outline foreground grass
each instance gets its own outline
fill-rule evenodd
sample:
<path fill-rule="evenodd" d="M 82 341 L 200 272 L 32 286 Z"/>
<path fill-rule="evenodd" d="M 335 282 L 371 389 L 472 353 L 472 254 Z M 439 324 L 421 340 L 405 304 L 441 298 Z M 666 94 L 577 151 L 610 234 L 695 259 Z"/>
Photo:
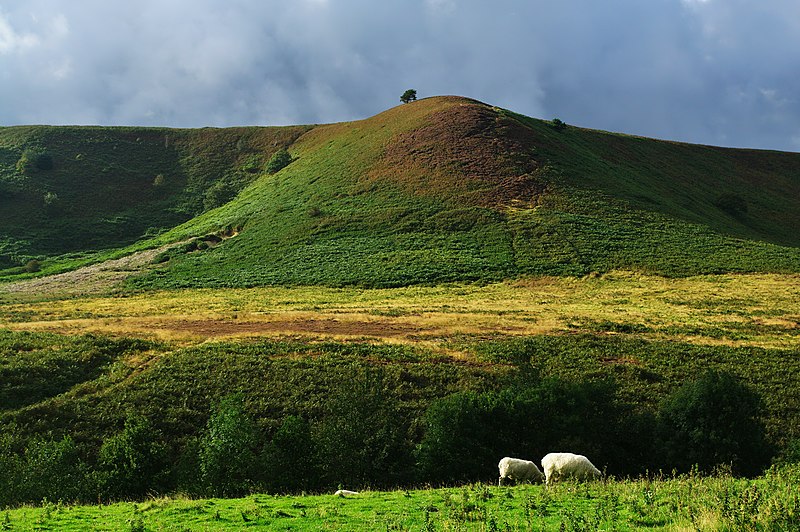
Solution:
<path fill-rule="evenodd" d="M 276 496 L 260 494 L 238 499 L 203 499 L 167 498 L 93 506 L 78 506 L 44 501 L 40 506 L 6 510 L 0 519 L 3 530 L 235 530 L 246 528 L 265 530 L 513 530 L 793 530 L 800 526 L 800 498 L 796 488 L 800 479 L 800 466 L 770 469 L 763 477 L 751 480 L 734 478 L 724 475 L 703 478 L 691 476 L 656 480 L 643 479 L 584 484 L 567 483 L 550 487 L 525 485 L 512 487 L 497 487 L 491 484 L 477 484 L 453 488 L 382 492 L 366 492 L 345 498 L 329 495 Z"/>
<path fill-rule="evenodd" d="M 90 332 L 117 335 L 132 335 L 191 344 L 210 339 L 255 336 L 305 336 L 342 339 L 355 338 L 418 344 L 461 335 L 524 336 L 568 331 L 608 334 L 634 334 L 643 338 L 700 344 L 793 349 L 800 346 L 800 278 L 796 275 L 754 274 L 698 276 L 676 279 L 620 272 L 595 277 L 577 278 L 539 277 L 486 285 L 460 284 L 383 289 L 304 287 L 273 287 L 242 289 L 191 289 L 37 301 L 23 294 L 0 294 L 0 326 L 16 330 L 45 330 L 70 334 Z"/>

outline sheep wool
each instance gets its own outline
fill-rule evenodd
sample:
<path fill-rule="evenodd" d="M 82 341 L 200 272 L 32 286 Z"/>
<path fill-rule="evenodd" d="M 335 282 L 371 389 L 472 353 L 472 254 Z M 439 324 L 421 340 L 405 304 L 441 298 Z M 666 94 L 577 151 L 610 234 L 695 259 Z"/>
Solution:
<path fill-rule="evenodd" d="M 498 464 L 499 474 L 498 486 L 502 485 L 504 481 L 510 479 L 517 482 L 524 481 L 529 481 L 538 483 L 543 481 L 544 476 L 534 462 L 526 460 L 508 457 L 503 457 Z"/>
<path fill-rule="evenodd" d="M 601 472 L 591 463 L 587 457 L 571 453 L 549 453 L 543 458 L 541 462 L 547 485 L 552 482 L 564 479 L 574 479 L 579 481 L 597 479 L 601 477 Z"/>

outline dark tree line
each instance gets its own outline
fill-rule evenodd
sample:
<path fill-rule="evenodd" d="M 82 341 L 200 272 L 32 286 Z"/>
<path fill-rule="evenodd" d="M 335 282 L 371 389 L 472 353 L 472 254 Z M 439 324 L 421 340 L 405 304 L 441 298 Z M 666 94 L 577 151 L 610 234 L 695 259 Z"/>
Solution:
<path fill-rule="evenodd" d="M 506 455 L 538 460 L 549 451 L 569 451 L 588 455 L 597 466 L 616 476 L 639 475 L 647 471 L 686 472 L 694 468 L 706 473 L 725 463 L 737 474 L 754 475 L 762 471 L 772 457 L 759 420 L 759 397 L 729 374 L 710 371 L 677 390 L 653 412 L 622 402 L 612 381 L 574 382 L 524 375 L 498 391 L 462 392 L 433 401 L 422 416 L 402 405 L 394 390 L 387 388 L 380 370 L 366 369 L 357 374 L 349 386 L 331 393 L 322 416 L 313 420 L 289 414 L 272 434 L 263 434 L 248 412 L 242 395 L 227 396 L 216 405 L 203 429 L 177 449 L 144 417 L 130 414 L 121 429 L 95 450 L 83 448 L 71 438 L 18 440 L 9 426 L 0 435 L 0 506 L 47 500 L 88 501 L 130 499 L 179 490 L 196 496 L 238 496 L 257 491 L 280 493 L 362 487 L 389 488 L 425 483 L 442 484 L 495 479 L 497 460 Z"/>

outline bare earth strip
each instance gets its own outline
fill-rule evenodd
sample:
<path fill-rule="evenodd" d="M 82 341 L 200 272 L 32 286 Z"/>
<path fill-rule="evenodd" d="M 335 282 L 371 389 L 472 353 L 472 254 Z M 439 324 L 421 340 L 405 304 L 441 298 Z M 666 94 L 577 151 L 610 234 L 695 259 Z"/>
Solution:
<path fill-rule="evenodd" d="M 148 266 L 156 256 L 174 244 L 159 248 L 141 251 L 121 258 L 79 268 L 75 270 L 59 274 L 4 284 L 0 284 L 0 295 L 5 294 L 17 296 L 43 298 L 54 298 L 96 295 L 107 293 L 127 277 L 140 272 Z"/>

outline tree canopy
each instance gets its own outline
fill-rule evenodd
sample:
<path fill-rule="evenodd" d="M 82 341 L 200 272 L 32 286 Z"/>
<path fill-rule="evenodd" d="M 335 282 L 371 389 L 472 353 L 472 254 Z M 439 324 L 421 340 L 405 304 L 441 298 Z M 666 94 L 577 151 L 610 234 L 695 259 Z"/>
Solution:
<path fill-rule="evenodd" d="M 417 95 L 416 97 L 417 91 L 414 89 L 407 89 L 400 98 L 400 100 L 404 103 L 408 103 L 417 99 Z"/>

